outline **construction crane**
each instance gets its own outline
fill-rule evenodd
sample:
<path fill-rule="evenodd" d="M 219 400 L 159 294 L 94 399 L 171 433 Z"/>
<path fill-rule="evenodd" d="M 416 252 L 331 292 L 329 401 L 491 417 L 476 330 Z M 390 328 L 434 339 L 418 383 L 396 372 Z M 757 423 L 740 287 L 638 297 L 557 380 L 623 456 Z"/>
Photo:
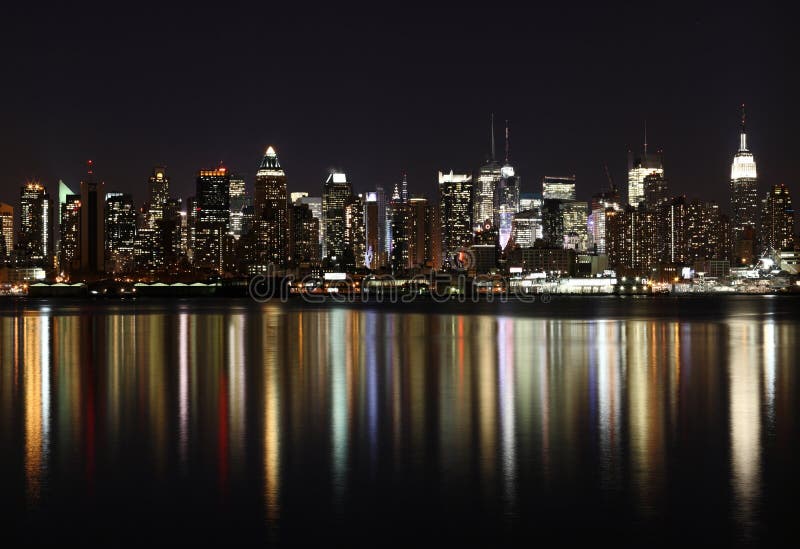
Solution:
<path fill-rule="evenodd" d="M 604 162 L 604 168 L 606 176 L 610 186 L 609 190 L 612 192 L 616 192 L 616 187 L 611 176 L 607 163 L 608 162 Z"/>

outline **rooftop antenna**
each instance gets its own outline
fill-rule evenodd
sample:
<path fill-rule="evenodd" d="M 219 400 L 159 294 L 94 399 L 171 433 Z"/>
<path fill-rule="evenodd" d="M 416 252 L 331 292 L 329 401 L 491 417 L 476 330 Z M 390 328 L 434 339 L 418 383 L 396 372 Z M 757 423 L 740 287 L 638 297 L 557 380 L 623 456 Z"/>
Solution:
<path fill-rule="evenodd" d="M 746 115 L 745 106 L 744 102 L 741 106 L 741 123 L 740 146 L 740 151 L 747 151 L 746 132 Z"/>
<path fill-rule="evenodd" d="M 505 123 L 505 163 L 508 164 L 510 155 L 509 153 L 510 149 L 509 138 L 509 129 L 508 120 L 506 120 Z"/>
<path fill-rule="evenodd" d="M 494 124 L 494 116 L 491 112 L 490 119 L 491 123 L 490 131 L 491 141 L 490 139 L 491 155 L 491 161 L 495 161 L 495 147 Z"/>
<path fill-rule="evenodd" d="M 644 153 L 646 157 L 647 151 L 647 122 L 645 118 L 644 125 Z"/>

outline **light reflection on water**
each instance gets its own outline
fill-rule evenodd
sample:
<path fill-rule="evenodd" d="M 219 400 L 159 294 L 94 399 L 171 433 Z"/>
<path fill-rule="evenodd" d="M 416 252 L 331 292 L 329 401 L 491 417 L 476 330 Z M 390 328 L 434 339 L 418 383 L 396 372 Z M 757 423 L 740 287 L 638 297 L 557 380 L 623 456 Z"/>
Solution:
<path fill-rule="evenodd" d="M 733 495 L 728 499 L 720 482 L 715 503 L 724 507 L 741 539 L 753 539 L 759 527 L 765 453 L 764 431 L 779 439 L 794 436 L 790 414 L 796 404 L 794 354 L 799 327 L 765 314 L 761 322 L 735 317 L 717 321 L 553 319 L 487 315 L 408 314 L 370 309 L 297 310 L 269 303 L 262 307 L 221 306 L 197 312 L 188 304 L 169 311 L 143 309 L 132 315 L 112 307 L 91 313 L 55 314 L 49 307 L 0 318 L 0 416 L 3 448 L 22 447 L 22 471 L 4 470 L 4 478 L 21 474 L 28 508 L 46 508 L 65 477 L 75 478 L 78 502 L 114 486 L 125 468 L 145 468 L 144 485 L 182 480 L 203 485 L 212 482 L 222 509 L 240 508 L 254 490 L 261 502 L 263 527 L 275 536 L 288 515 L 301 513 L 291 488 L 320 495 L 314 506 L 346 523 L 356 500 L 363 497 L 381 506 L 386 491 L 404 491 L 403 483 L 435 485 L 433 492 L 443 502 L 465 498 L 512 523 L 525 518 L 527 508 L 543 506 L 543 498 L 581 497 L 584 491 L 630 511 L 638 521 L 665 521 L 675 496 L 670 484 L 683 482 L 687 467 L 706 465 L 721 472 Z M 691 447 L 700 439 L 721 440 L 724 446 L 706 454 L 707 447 Z M 696 452 L 696 464 L 683 458 Z"/>

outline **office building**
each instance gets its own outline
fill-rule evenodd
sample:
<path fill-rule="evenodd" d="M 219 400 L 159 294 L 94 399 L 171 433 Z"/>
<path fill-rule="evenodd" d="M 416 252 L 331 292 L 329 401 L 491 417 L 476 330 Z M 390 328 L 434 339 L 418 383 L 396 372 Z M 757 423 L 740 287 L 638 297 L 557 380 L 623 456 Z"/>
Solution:
<path fill-rule="evenodd" d="M 221 272 L 223 260 L 223 235 L 228 234 L 230 209 L 229 198 L 229 173 L 225 167 L 221 166 L 219 168 L 199 171 L 196 181 L 196 194 L 194 198 L 196 214 L 194 226 L 194 253 L 193 262 L 195 266 Z"/>
<path fill-rule="evenodd" d="M 741 127 L 739 139 L 739 148 L 734 156 L 731 168 L 731 204 L 732 240 L 735 257 L 733 264 L 750 264 L 754 259 L 755 232 L 758 228 L 758 221 L 759 207 L 756 163 L 753 155 L 748 146 L 746 130 L 746 116 L 743 104 L 741 118 Z"/>
<path fill-rule="evenodd" d="M 572 201 L 576 200 L 576 176 L 544 176 L 542 183 L 542 198 L 545 200 L 561 200 Z"/>
<path fill-rule="evenodd" d="M 662 155 L 660 151 L 656 153 L 648 152 L 647 138 L 645 133 L 645 140 L 643 152 L 635 154 L 631 151 L 628 152 L 628 204 L 636 209 L 645 198 L 645 178 L 652 175 L 663 178 L 664 172 Z"/>
<path fill-rule="evenodd" d="M 266 151 L 256 175 L 254 200 L 255 225 L 257 233 L 257 242 L 256 249 L 259 264 L 266 265 L 271 263 L 279 267 L 285 266 L 288 259 L 288 242 L 286 236 L 289 232 L 288 221 L 288 200 L 286 176 L 285 172 L 281 166 L 274 148 L 270 145 Z"/>
<path fill-rule="evenodd" d="M 459 252 L 462 248 L 471 245 L 473 232 L 472 213 L 472 176 L 467 174 L 456 174 L 452 170 L 448 173 L 438 172 L 441 223 L 442 225 L 442 253 L 444 263 L 449 265 L 453 255 Z"/>
<path fill-rule="evenodd" d="M 773 186 L 766 196 L 762 203 L 760 250 L 762 255 L 766 253 L 774 255 L 778 252 L 792 248 L 794 244 L 794 213 L 789 189 L 783 184 Z"/>
<path fill-rule="evenodd" d="M 25 183 L 21 188 L 20 199 L 20 231 L 18 237 L 18 260 L 24 266 L 46 268 L 50 266 L 51 244 L 51 226 L 50 197 L 44 185 L 36 181 Z"/>
<path fill-rule="evenodd" d="M 324 229 L 323 257 L 331 259 L 335 263 L 341 262 L 345 249 L 345 207 L 352 194 L 352 189 L 345 173 L 334 171 L 328 175 L 323 187 L 322 208 L 323 225 Z"/>
<path fill-rule="evenodd" d="M 99 274 L 105 271 L 105 186 L 104 182 L 96 180 L 93 168 L 93 162 L 89 160 L 87 173 L 80 183 L 81 206 L 80 211 L 80 270 L 85 274 Z"/>

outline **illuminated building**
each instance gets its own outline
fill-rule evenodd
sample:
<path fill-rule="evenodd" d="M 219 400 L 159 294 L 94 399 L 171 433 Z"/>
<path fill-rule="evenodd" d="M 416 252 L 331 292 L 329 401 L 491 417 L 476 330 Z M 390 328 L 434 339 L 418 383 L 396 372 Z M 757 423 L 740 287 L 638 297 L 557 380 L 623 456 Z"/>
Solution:
<path fill-rule="evenodd" d="M 542 198 L 545 200 L 565 200 L 572 201 L 576 200 L 576 178 L 573 174 L 572 176 L 544 176 L 542 183 Z"/>
<path fill-rule="evenodd" d="M 760 249 L 761 253 L 772 253 L 792 249 L 794 242 L 794 212 L 789 191 L 785 184 L 774 185 L 763 201 L 762 207 Z"/>
<path fill-rule="evenodd" d="M 524 272 L 542 272 L 554 275 L 560 275 L 564 276 L 574 274 L 576 267 L 576 254 L 574 250 L 557 247 L 558 248 L 549 247 L 540 242 L 540 243 L 533 247 L 518 248 L 512 254 L 511 260 L 521 265 Z"/>
<path fill-rule="evenodd" d="M 18 236 L 18 259 L 23 266 L 40 267 L 48 267 L 51 253 L 51 227 L 50 198 L 45 186 L 38 182 L 29 182 L 21 187 L 20 202 L 20 232 Z"/>
<path fill-rule="evenodd" d="M 645 178 L 652 175 L 663 178 L 664 173 L 662 155 L 660 152 L 656 153 L 649 153 L 647 149 L 646 133 L 644 147 L 643 153 L 636 155 L 629 150 L 628 157 L 628 201 L 629 205 L 635 208 L 645 199 Z"/>
<path fill-rule="evenodd" d="M 410 267 L 421 267 L 434 260 L 433 241 L 438 240 L 434 236 L 435 212 L 425 197 L 411 197 L 408 202 L 410 218 L 409 223 L 409 242 L 408 261 Z"/>
<path fill-rule="evenodd" d="M 146 212 L 146 226 L 154 230 L 157 224 L 163 217 L 164 208 L 169 198 L 169 178 L 166 173 L 166 168 L 162 167 L 155 167 L 152 174 L 149 178 L 148 185 L 148 200 L 145 208 Z"/>
<path fill-rule="evenodd" d="M 591 212 L 587 218 L 587 228 L 589 239 L 589 247 L 597 254 L 606 254 L 606 210 L 610 209 L 616 211 L 621 210 L 621 201 L 616 186 L 612 184 L 610 190 L 601 192 L 593 195 L 591 203 Z"/>
<path fill-rule="evenodd" d="M 196 247 L 197 210 L 197 200 L 195 196 L 191 196 L 187 198 L 187 214 L 186 218 L 187 232 L 187 254 L 191 259 L 194 255 L 194 251 Z"/>
<path fill-rule="evenodd" d="M 155 228 L 153 258 L 155 267 L 160 270 L 173 266 L 176 262 L 179 256 L 183 254 L 182 247 L 183 233 L 182 205 L 182 201 L 178 198 L 171 198 L 165 203 L 163 211 L 163 218 L 158 221 Z"/>
<path fill-rule="evenodd" d="M 742 105 L 741 130 L 738 150 L 734 156 L 731 169 L 731 184 L 732 240 L 735 250 L 735 263 L 750 263 L 753 259 L 753 233 L 757 229 L 759 208 L 756 165 L 753 154 L 748 149 L 746 130 L 746 119 L 744 105 Z"/>
<path fill-rule="evenodd" d="M 248 206 L 252 206 L 252 198 L 246 194 L 246 184 L 243 176 L 235 174 L 231 174 L 230 179 L 229 198 L 230 196 L 230 233 L 238 240 L 247 230 L 246 216 L 245 211 Z"/>
<path fill-rule="evenodd" d="M 475 231 L 473 239 L 473 243 L 469 248 L 472 265 L 468 265 L 469 270 L 479 274 L 484 273 L 488 273 L 497 268 L 501 252 L 499 238 L 499 232 L 497 228 L 491 224 L 491 220 L 487 220 L 480 228 Z"/>
<path fill-rule="evenodd" d="M 107 262 L 113 272 L 123 272 L 132 267 L 136 234 L 136 211 L 133 204 L 133 199 L 129 194 L 121 193 L 107 193 L 105 201 L 105 250 Z"/>
<path fill-rule="evenodd" d="M 620 211 L 616 211 L 610 208 L 606 210 L 606 249 L 609 265 L 619 271 L 627 271 L 640 275 L 650 275 L 653 268 L 657 266 L 660 258 L 656 247 L 655 230 L 657 219 L 654 213 L 643 208 L 635 208 L 628 206 Z"/>
<path fill-rule="evenodd" d="M 396 187 L 391 201 L 386 206 L 387 223 L 388 227 L 387 234 L 387 244 L 389 248 L 389 262 L 393 272 L 401 272 L 409 268 L 411 263 L 412 213 L 410 204 L 403 201 L 399 192 Z"/>
<path fill-rule="evenodd" d="M 717 259 L 727 259 L 729 255 L 728 250 L 729 235 L 728 231 L 729 225 L 728 219 L 720 210 L 719 205 L 713 202 L 705 202 L 698 200 L 693 200 L 686 206 L 686 254 L 687 260 L 693 262 L 698 260 Z"/>
<path fill-rule="evenodd" d="M 80 195 L 74 194 L 67 194 L 61 203 L 60 220 L 59 267 L 60 271 L 64 273 L 77 272 L 80 268 L 80 220 L 81 206 Z"/>
<path fill-rule="evenodd" d="M 564 238 L 564 225 L 563 227 L 564 218 L 561 208 L 562 201 L 555 199 L 544 199 L 541 207 L 542 225 L 542 238 L 546 245 L 550 247 L 554 247 L 563 248 Z"/>
<path fill-rule="evenodd" d="M 323 225 L 324 229 L 323 257 L 340 262 L 345 250 L 345 206 L 353 193 L 345 173 L 334 171 L 328 175 L 323 187 L 322 208 Z"/>
<path fill-rule="evenodd" d="M 643 200 L 647 208 L 656 209 L 666 206 L 670 200 L 668 185 L 663 172 L 655 172 L 645 176 L 643 182 L 644 196 Z"/>
<path fill-rule="evenodd" d="M 666 202 L 660 201 L 655 201 L 656 227 L 654 233 L 656 241 L 656 250 L 662 261 L 671 264 L 684 264 L 688 258 L 688 234 L 689 209 L 684 196 L 678 196 Z"/>
<path fill-rule="evenodd" d="M 526 193 L 520 192 L 520 196 L 519 205 L 518 211 L 522 212 L 523 211 L 536 209 L 541 207 L 542 203 L 542 198 L 540 194 L 536 193 Z"/>
<path fill-rule="evenodd" d="M 286 237 L 288 233 L 288 201 L 286 177 L 285 172 L 281 166 L 274 148 L 269 145 L 256 175 L 254 199 L 255 224 L 257 235 L 257 250 L 258 262 L 263 265 L 271 263 L 277 266 L 285 266 L 288 258 L 288 243 Z"/>
<path fill-rule="evenodd" d="M 501 177 L 497 184 L 494 195 L 494 212 L 493 223 L 499 229 L 501 249 L 505 249 L 511 236 L 513 219 L 514 215 L 520 211 L 520 180 L 514 168 L 510 163 L 508 122 L 506 120 L 505 135 L 505 157 L 504 164 L 501 168 Z"/>
<path fill-rule="evenodd" d="M 296 265 L 313 265 L 318 264 L 321 258 L 321 253 L 319 239 L 319 221 L 307 203 L 297 202 L 290 207 L 291 217 L 290 227 L 291 227 L 290 251 L 292 263 Z"/>
<path fill-rule="evenodd" d="M 302 196 L 292 202 L 295 204 L 304 204 L 308 206 L 314 217 L 318 220 L 319 228 L 319 240 L 320 250 L 322 250 L 323 240 L 324 225 L 322 217 L 322 198 L 318 196 L 310 196 L 306 193 L 301 193 L 307 196 Z"/>
<path fill-rule="evenodd" d="M 7 204 L 0 202 L 0 263 L 6 262 L 11 255 L 13 248 L 13 207 Z"/>
<path fill-rule="evenodd" d="M 367 269 L 374 269 L 383 264 L 382 255 L 380 249 L 380 239 L 385 227 L 385 221 L 381 220 L 379 213 L 379 206 L 377 193 L 373 191 L 365 194 L 364 213 L 365 239 L 366 253 L 365 261 Z"/>
<path fill-rule="evenodd" d="M 560 204 L 564 242 L 563 240 L 563 247 L 573 249 L 577 251 L 586 251 L 588 246 L 587 212 L 588 206 L 587 202 L 571 201 L 565 201 Z"/>
<path fill-rule="evenodd" d="M 512 232 L 510 242 L 515 246 L 524 248 L 533 247 L 536 240 L 543 238 L 542 220 L 540 208 L 536 208 L 518 212 L 514 217 L 512 223 Z"/>
<path fill-rule="evenodd" d="M 471 244 L 472 240 L 472 176 L 467 174 L 455 174 L 452 170 L 448 173 L 438 172 L 440 207 L 440 212 L 442 228 L 442 251 L 444 263 L 449 265 L 451 257 L 462 248 Z"/>
<path fill-rule="evenodd" d="M 496 161 L 495 156 L 494 123 L 493 115 L 491 116 L 490 137 L 490 152 L 486 164 L 480 167 L 473 188 L 473 197 L 472 230 L 479 230 L 484 224 L 486 220 L 493 222 L 495 205 L 494 196 L 495 190 L 502 177 L 500 163 Z"/>
<path fill-rule="evenodd" d="M 362 269 L 366 264 L 366 237 L 363 195 L 351 195 L 345 206 L 345 242 L 344 265 L 347 270 Z"/>
<path fill-rule="evenodd" d="M 197 266 L 214 270 L 221 271 L 223 258 L 222 249 L 222 236 L 228 233 L 229 219 L 229 175 L 225 167 L 199 171 L 196 183 L 196 217 L 194 235 L 194 252 L 193 263 Z"/>

